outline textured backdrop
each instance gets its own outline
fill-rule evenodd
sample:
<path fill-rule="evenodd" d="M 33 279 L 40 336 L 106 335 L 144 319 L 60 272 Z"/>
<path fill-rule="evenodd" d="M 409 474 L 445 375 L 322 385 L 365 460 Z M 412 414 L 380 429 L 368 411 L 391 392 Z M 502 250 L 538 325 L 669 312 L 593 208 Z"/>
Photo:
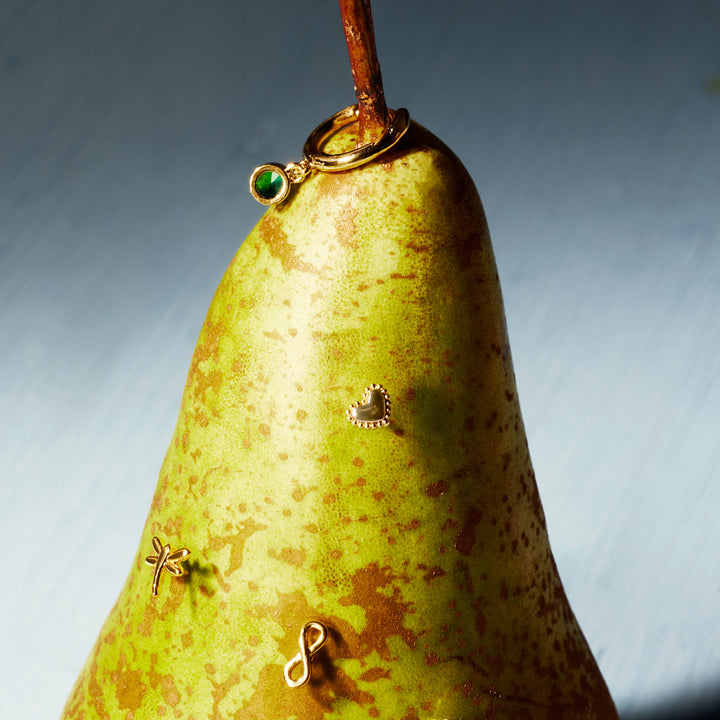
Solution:
<path fill-rule="evenodd" d="M 720 707 L 720 7 L 716 1 L 505 2 L 374 0 L 379 53 L 390 106 L 403 106 L 459 153 L 474 178 L 486 207 L 504 291 L 521 402 L 554 551 L 568 594 L 624 718 L 698 717 Z M 169 0 L 4 0 L 0 7 L 0 545 L 3 554 L 0 593 L 0 715 L 4 720 L 55 719 L 128 572 L 174 423 L 189 361 L 206 308 L 227 263 L 263 210 L 247 194 L 247 175 L 260 162 L 297 160 L 306 136 L 322 119 L 353 101 L 352 82 L 335 0 L 257 2 Z"/>

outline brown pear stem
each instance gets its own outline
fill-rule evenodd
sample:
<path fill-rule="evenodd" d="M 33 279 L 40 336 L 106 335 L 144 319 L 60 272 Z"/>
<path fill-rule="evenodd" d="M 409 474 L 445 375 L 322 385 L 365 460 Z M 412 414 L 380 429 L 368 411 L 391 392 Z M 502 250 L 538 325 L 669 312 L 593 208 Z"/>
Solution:
<path fill-rule="evenodd" d="M 377 140 L 383 135 L 389 124 L 388 110 L 386 105 L 380 68 L 377 56 L 371 10 L 370 0 L 338 0 L 349 54 L 355 92 L 359 109 L 359 128 L 358 145 L 363 145 Z"/>

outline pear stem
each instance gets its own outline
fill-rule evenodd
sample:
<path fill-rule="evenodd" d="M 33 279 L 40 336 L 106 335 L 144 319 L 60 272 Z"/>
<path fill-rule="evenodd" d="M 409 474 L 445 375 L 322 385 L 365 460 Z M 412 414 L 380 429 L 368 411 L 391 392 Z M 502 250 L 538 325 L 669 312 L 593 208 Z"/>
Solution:
<path fill-rule="evenodd" d="M 358 146 L 377 141 L 385 132 L 389 124 L 389 117 L 385 99 L 379 62 L 377 56 L 370 0 L 338 0 L 348 49 L 359 113 Z"/>

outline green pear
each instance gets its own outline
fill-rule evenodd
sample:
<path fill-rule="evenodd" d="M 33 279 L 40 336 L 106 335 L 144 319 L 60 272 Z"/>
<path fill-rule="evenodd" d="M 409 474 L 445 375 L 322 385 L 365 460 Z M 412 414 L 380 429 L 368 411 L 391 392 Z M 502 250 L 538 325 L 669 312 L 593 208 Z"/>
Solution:
<path fill-rule="evenodd" d="M 396 147 L 362 167 L 339 173 L 312 173 L 283 204 L 269 208 L 234 257 L 214 297 L 194 352 L 178 420 L 131 572 L 68 701 L 63 718 L 285 719 L 538 718 L 617 718 L 612 700 L 567 600 L 552 556 L 520 412 L 497 272 L 484 213 L 472 181 L 458 159 L 428 131 L 414 123 Z M 355 146 L 352 127 L 331 140 L 332 153 Z M 191 553 L 172 569 L 157 566 L 159 556 L 177 558 L 183 548 Z"/>

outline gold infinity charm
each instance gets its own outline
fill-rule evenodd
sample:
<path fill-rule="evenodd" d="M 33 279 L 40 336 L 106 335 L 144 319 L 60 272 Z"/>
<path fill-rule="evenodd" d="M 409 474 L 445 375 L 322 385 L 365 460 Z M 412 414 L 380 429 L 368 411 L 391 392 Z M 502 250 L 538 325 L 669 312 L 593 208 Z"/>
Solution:
<path fill-rule="evenodd" d="M 300 162 L 284 165 L 277 163 L 266 163 L 255 168 L 250 178 L 249 189 L 254 199 L 265 205 L 272 205 L 284 201 L 290 193 L 291 184 L 301 183 L 312 169 L 325 172 L 337 172 L 351 169 L 366 163 L 382 154 L 395 145 L 409 128 L 410 120 L 407 109 L 388 110 L 390 123 L 382 137 L 375 142 L 367 144 L 344 153 L 328 154 L 322 151 L 323 145 L 339 130 L 358 121 L 359 113 L 357 104 L 345 108 L 327 119 L 312 132 L 305 143 L 303 150 L 303 158 Z"/>
<path fill-rule="evenodd" d="M 327 628 L 321 623 L 317 621 L 310 621 L 305 624 L 301 631 L 299 639 L 300 652 L 287 663 L 284 668 L 284 677 L 285 681 L 289 687 L 294 688 L 300 687 L 308 683 L 311 671 L 310 666 L 310 662 L 312 657 L 324 644 L 327 638 Z M 300 665 L 303 665 L 303 671 L 301 676 L 297 680 L 293 680 L 292 676 L 293 670 Z M 311 629 L 317 633 L 316 639 L 309 643 L 309 637 Z"/>

